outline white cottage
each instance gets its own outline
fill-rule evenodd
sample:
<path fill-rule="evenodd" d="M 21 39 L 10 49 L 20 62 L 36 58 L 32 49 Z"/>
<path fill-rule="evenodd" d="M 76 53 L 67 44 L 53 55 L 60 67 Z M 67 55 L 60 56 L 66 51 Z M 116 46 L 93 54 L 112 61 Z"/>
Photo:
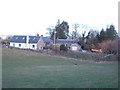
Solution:
<path fill-rule="evenodd" d="M 37 36 L 27 36 L 21 35 L 23 36 L 20 35 L 16 35 L 12 37 L 10 41 L 10 47 L 12 47 L 24 49 L 28 49 L 39 50 L 43 50 L 44 46 L 45 47 L 53 41 L 51 39 L 47 37 Z"/>

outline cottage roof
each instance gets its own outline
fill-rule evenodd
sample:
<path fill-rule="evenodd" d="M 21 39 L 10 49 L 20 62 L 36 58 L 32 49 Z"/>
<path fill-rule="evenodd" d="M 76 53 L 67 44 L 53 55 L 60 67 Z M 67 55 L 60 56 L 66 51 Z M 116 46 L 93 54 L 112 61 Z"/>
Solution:
<path fill-rule="evenodd" d="M 53 41 L 48 37 L 42 37 L 44 42 L 49 43 Z"/>
<path fill-rule="evenodd" d="M 29 36 L 29 43 L 37 43 L 41 37 L 45 43 L 49 43 L 53 41 L 50 39 L 51 38 L 45 37 L 33 36 Z"/>
<path fill-rule="evenodd" d="M 38 36 L 29 36 L 29 43 L 37 43 L 39 41 L 40 37 Z"/>
<path fill-rule="evenodd" d="M 74 40 L 62 39 L 58 39 L 57 38 L 56 43 L 70 43 L 70 44 L 74 43 Z"/>
<path fill-rule="evenodd" d="M 37 43 L 41 37 L 45 43 L 49 43 L 53 41 L 49 38 L 47 37 L 45 37 L 33 36 L 29 36 L 29 43 Z M 23 36 L 15 35 L 11 38 L 10 42 L 21 43 L 26 43 L 27 39 L 27 36 Z"/>
<path fill-rule="evenodd" d="M 73 43 L 72 45 L 75 45 L 80 47 L 81 46 L 77 43 Z"/>
<path fill-rule="evenodd" d="M 26 43 L 26 36 L 22 36 L 14 35 L 10 40 L 10 42 L 22 43 Z"/>

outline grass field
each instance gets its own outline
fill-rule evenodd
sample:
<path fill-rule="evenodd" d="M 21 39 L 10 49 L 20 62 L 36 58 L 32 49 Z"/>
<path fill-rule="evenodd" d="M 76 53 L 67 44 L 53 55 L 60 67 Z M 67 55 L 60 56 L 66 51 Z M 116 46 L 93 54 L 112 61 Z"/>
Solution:
<path fill-rule="evenodd" d="M 65 58 L 51 56 L 35 52 L 22 50 L 13 49 L 9 49 L 3 48 L 2 53 L 3 58 L 2 63 L 2 80 L 2 87 L 5 88 L 117 88 L 118 86 L 118 67 L 117 62 L 107 63 L 97 63 L 83 62 L 79 60 L 77 60 Z"/>

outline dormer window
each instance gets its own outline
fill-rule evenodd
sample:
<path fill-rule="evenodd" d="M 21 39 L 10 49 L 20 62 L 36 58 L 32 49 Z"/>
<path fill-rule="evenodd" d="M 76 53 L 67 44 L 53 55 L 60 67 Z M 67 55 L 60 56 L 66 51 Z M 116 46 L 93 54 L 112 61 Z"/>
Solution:
<path fill-rule="evenodd" d="M 37 39 L 35 38 L 34 36 L 33 40 Z"/>
<path fill-rule="evenodd" d="M 21 38 L 24 40 L 25 38 L 26 37 Z"/>
<path fill-rule="evenodd" d="M 17 39 L 18 39 L 18 37 L 14 38 Z"/>
<path fill-rule="evenodd" d="M 29 36 L 28 40 L 32 39 L 30 38 Z"/>

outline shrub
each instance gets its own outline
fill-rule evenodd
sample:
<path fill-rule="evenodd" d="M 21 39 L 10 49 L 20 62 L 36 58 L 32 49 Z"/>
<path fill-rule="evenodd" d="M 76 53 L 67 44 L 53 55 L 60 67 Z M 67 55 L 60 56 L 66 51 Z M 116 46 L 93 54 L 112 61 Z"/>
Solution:
<path fill-rule="evenodd" d="M 102 60 L 107 61 L 114 61 L 118 60 L 118 55 L 110 55 L 112 56 L 104 57 L 103 55 Z"/>
<path fill-rule="evenodd" d="M 116 40 L 109 40 L 105 41 L 101 43 L 98 44 L 98 47 L 102 49 L 104 53 L 113 54 L 117 54 L 118 48 L 118 41 Z"/>
<path fill-rule="evenodd" d="M 100 59 L 103 55 L 99 54 L 93 54 L 81 53 L 69 51 L 68 53 L 64 54 L 63 55 L 67 57 L 79 59 L 86 60 L 96 60 L 96 61 Z"/>
<path fill-rule="evenodd" d="M 66 46 L 63 44 L 61 45 L 60 46 L 60 50 L 63 51 L 67 51 L 68 50 Z"/>

